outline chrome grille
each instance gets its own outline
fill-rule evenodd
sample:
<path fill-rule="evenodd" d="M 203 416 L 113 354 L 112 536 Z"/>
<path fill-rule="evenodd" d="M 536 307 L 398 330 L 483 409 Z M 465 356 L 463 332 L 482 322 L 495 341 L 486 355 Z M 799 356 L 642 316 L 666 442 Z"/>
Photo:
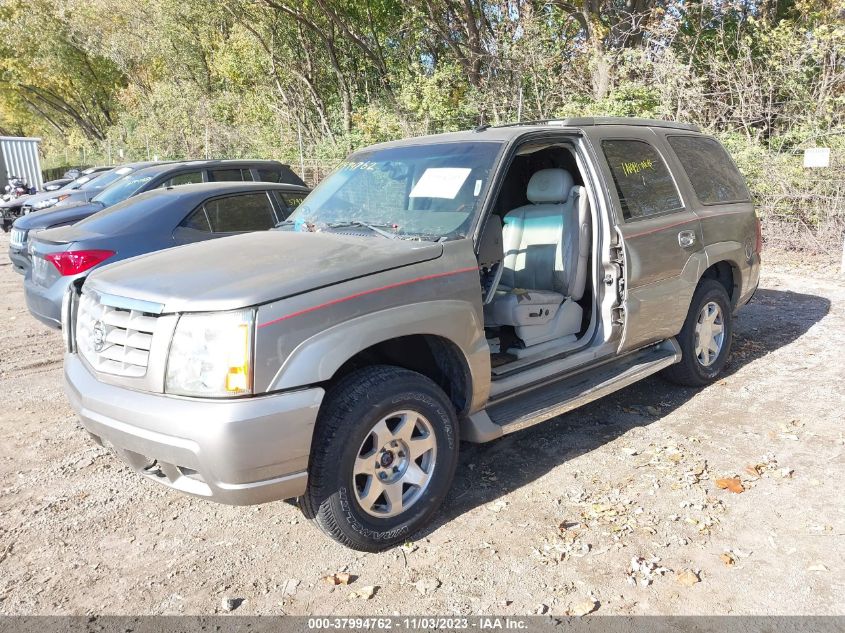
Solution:
<path fill-rule="evenodd" d="M 76 325 L 76 346 L 78 351 L 92 366 L 96 371 L 119 376 L 134 377 L 143 377 L 146 373 L 157 320 L 157 316 L 135 310 L 114 307 L 101 304 L 94 296 L 84 294 L 80 297 Z"/>
<path fill-rule="evenodd" d="M 22 229 L 12 228 L 10 232 L 10 245 L 16 248 L 22 248 L 26 245 L 27 237 L 27 231 Z"/>

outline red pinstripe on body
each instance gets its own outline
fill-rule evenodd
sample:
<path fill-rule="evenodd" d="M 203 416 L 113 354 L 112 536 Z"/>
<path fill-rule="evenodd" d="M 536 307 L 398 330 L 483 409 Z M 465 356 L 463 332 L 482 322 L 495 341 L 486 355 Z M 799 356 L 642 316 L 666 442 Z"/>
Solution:
<path fill-rule="evenodd" d="M 336 299 L 291 313 L 259 325 L 259 329 L 265 327 L 299 316 L 309 313 L 334 305 L 379 292 L 415 283 L 454 275 L 469 272 L 477 272 L 479 267 L 475 266 L 447 272 L 428 275 L 390 284 L 380 287 L 367 290 L 340 298 Z"/>
<path fill-rule="evenodd" d="M 658 227 L 641 232 L 625 236 L 626 239 L 631 239 L 647 235 L 698 220 L 703 220 L 712 219 L 724 216 L 749 213 L 746 209 L 742 211 L 722 212 L 715 212 L 709 216 L 692 218 L 667 225 Z"/>

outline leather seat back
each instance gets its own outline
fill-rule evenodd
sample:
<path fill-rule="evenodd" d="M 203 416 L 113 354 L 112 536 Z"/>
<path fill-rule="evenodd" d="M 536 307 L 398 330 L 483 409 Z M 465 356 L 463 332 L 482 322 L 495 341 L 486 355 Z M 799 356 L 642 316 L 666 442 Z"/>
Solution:
<path fill-rule="evenodd" d="M 588 206 L 583 188 L 574 186 L 571 174 L 563 169 L 546 169 L 535 172 L 528 184 L 527 195 L 532 204 L 517 208 L 507 214 L 503 233 L 504 261 L 500 288 L 517 288 L 550 291 L 580 299 L 584 291 L 590 242 L 590 223 Z"/>

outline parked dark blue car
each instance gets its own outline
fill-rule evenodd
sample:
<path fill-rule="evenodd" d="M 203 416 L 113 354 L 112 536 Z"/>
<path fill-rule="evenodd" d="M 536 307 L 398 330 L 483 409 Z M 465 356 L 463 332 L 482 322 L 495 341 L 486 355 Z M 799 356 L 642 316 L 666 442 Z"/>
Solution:
<path fill-rule="evenodd" d="M 268 230 L 285 219 L 309 192 L 306 187 L 286 184 L 231 182 L 197 184 L 153 190 L 128 199 L 71 226 L 55 228 L 39 232 L 30 245 L 32 264 L 25 277 L 25 292 L 28 309 L 36 318 L 52 327 L 60 327 L 61 302 L 68 285 L 75 280 L 86 276 L 94 268 L 132 257 L 180 245 L 253 231 Z"/>

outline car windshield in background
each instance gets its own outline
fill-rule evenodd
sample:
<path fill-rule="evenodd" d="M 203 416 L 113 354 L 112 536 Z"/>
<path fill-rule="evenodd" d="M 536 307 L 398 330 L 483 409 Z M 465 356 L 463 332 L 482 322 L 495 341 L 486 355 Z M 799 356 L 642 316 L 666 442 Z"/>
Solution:
<path fill-rule="evenodd" d="M 76 190 L 80 188 L 90 181 L 91 181 L 91 177 L 87 175 L 82 175 L 73 180 L 64 187 L 65 189 L 72 190 Z"/>
<path fill-rule="evenodd" d="M 109 186 L 91 199 L 107 207 L 122 201 L 133 195 L 153 178 L 149 175 L 128 175 Z"/>
<path fill-rule="evenodd" d="M 361 152 L 352 156 L 318 186 L 303 202 L 285 223 L 284 230 L 321 231 L 352 225 L 376 227 L 390 231 L 398 236 L 435 238 L 464 236 L 468 231 L 495 160 L 501 149 L 501 144 L 487 142 L 416 145 Z"/>
<path fill-rule="evenodd" d="M 120 167 L 104 172 L 100 175 L 98 175 L 80 188 L 87 190 L 94 189 L 103 189 L 132 172 L 134 170 L 130 167 Z"/>

